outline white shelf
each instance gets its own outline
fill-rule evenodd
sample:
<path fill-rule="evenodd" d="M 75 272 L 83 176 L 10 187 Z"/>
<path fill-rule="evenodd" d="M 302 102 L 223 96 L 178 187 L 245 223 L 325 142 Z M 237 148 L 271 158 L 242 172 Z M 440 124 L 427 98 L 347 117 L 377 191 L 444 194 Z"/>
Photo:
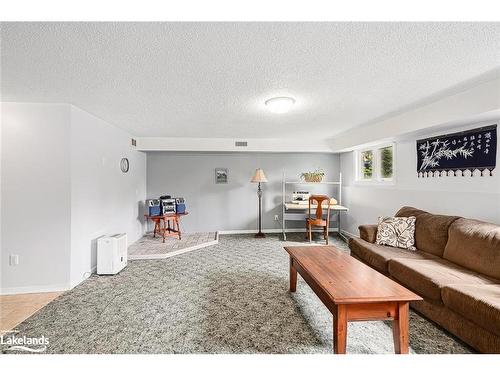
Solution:
<path fill-rule="evenodd" d="M 285 202 L 285 209 L 288 210 L 308 210 L 310 205 L 306 204 L 298 204 L 289 202 Z M 330 209 L 334 211 L 348 211 L 348 208 L 337 204 L 330 204 Z M 328 205 L 324 204 L 321 206 L 326 210 L 328 207 Z M 311 205 L 311 209 L 316 209 L 317 205 Z"/>
<path fill-rule="evenodd" d="M 340 182 L 315 182 L 297 181 L 285 181 L 285 184 L 301 184 L 322 185 L 320 184 L 327 185 L 339 185 L 342 183 Z"/>
<path fill-rule="evenodd" d="M 330 211 L 337 216 L 338 229 L 337 230 L 341 238 L 346 239 L 341 230 L 341 213 L 349 211 L 347 207 L 341 206 L 342 202 L 342 173 L 339 174 L 339 181 L 310 182 L 302 181 L 286 181 L 285 176 L 285 172 L 283 169 L 282 182 L 282 229 L 283 239 L 286 240 L 286 220 L 304 220 L 306 214 L 302 213 L 292 213 L 287 210 L 307 210 L 309 205 L 304 205 L 304 209 L 301 205 L 294 206 L 289 202 L 285 202 L 286 196 L 286 185 L 331 185 L 338 186 L 337 194 L 338 204 Z"/>

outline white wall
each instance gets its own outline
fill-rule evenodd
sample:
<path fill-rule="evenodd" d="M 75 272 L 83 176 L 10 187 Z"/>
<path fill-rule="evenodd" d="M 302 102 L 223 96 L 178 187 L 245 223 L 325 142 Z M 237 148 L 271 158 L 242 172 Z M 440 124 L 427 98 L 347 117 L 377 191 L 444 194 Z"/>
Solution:
<path fill-rule="evenodd" d="M 341 158 L 341 170 L 343 174 L 345 185 L 343 191 L 344 204 L 351 208 L 344 222 L 344 230 L 356 235 L 360 224 L 376 223 L 379 215 L 393 215 L 401 206 L 409 205 L 435 213 L 449 214 L 474 218 L 500 224 L 500 150 L 497 151 L 497 165 L 493 176 L 475 177 L 457 176 L 421 178 L 417 178 L 416 138 L 396 141 L 396 180 L 394 185 L 385 186 L 363 185 L 356 184 L 354 180 L 354 152 L 342 153 Z M 499 122 L 498 121 L 471 125 L 453 129 L 447 129 L 444 134 Z M 419 138 L 443 134 L 443 130 L 431 133 L 425 134 Z"/>
<path fill-rule="evenodd" d="M 5 261 L 2 249 L 3 240 L 2 231 L 2 187 L 3 189 L 2 179 L 3 175 L 2 170 L 2 149 L 3 151 L 2 142 L 2 135 L 3 127 L 2 122 L 3 124 L 2 110 L 3 104 L 0 100 L 0 273 L 0 291 L 2 287 L 3 264 L 4 266 Z"/>
<path fill-rule="evenodd" d="M 1 294 L 67 289 L 83 280 L 95 266 L 95 239 L 103 234 L 126 232 L 131 243 L 142 236 L 142 221 L 138 204 L 145 199 L 146 155 L 130 148 L 130 137 L 123 131 L 75 107 L 65 104 L 2 103 L 1 187 L 2 271 Z M 118 166 L 122 157 L 128 157 L 130 161 L 130 172 L 123 175 Z M 9 266 L 8 257 L 11 253 L 20 255 L 20 265 Z"/>
<path fill-rule="evenodd" d="M 70 115 L 69 106 L 57 104 L 33 104 L 3 103 L 1 115 L 2 123 L 1 178 L 2 188 L 2 254 L 1 286 L 3 294 L 16 291 L 51 290 L 61 290 L 67 287 L 70 271 L 70 204 L 71 200 L 69 127 Z M 14 267 L 9 265 L 8 254 L 19 254 L 20 264 Z"/>
<path fill-rule="evenodd" d="M 421 105 L 380 121 L 372 122 L 349 130 L 336 136 L 330 143 L 331 150 L 335 152 L 347 151 L 362 144 L 367 144 L 384 139 L 390 139 L 410 133 L 423 133 L 441 129 L 445 127 L 449 128 L 463 126 L 476 122 L 496 119 L 500 114 L 500 70 L 495 70 L 492 77 L 487 74 L 487 80 L 470 87 L 461 85 L 452 90 L 457 92 L 445 96 L 424 105 Z"/>
<path fill-rule="evenodd" d="M 143 222 L 142 211 L 139 207 L 146 197 L 146 154 L 133 150 L 130 146 L 130 137 L 127 133 L 76 107 L 71 106 L 71 272 L 71 284 L 76 285 L 96 267 L 96 239 L 104 234 L 127 233 L 129 243 L 134 242 L 143 235 Z M 129 173 L 123 174 L 119 167 L 119 163 L 122 157 L 128 157 L 130 165 Z"/>
<path fill-rule="evenodd" d="M 168 138 L 164 137 L 137 137 L 137 149 L 143 151 L 172 151 L 177 152 L 181 151 L 214 152 L 252 152 L 261 153 L 266 152 L 279 153 L 327 153 L 331 152 L 328 140 L 314 137 L 294 139 L 286 138 L 244 138 L 240 139 L 226 138 L 192 138 L 172 137 Z M 243 141 L 247 142 L 247 146 L 243 147 L 234 146 L 236 141 Z"/>

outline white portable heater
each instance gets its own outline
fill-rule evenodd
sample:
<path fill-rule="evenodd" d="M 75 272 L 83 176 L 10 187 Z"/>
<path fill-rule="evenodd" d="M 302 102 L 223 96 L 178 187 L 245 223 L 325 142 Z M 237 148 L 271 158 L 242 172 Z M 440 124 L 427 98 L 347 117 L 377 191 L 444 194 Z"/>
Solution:
<path fill-rule="evenodd" d="M 102 275 L 112 275 L 116 274 L 124 268 L 127 264 L 127 234 L 116 234 L 112 236 L 107 236 L 99 238 L 97 242 L 97 274 Z"/>

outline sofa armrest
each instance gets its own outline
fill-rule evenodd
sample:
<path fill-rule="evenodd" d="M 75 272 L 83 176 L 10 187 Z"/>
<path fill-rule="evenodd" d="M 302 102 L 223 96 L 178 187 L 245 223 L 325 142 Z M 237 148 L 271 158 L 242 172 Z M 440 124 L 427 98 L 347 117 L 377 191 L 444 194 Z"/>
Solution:
<path fill-rule="evenodd" d="M 359 226 L 360 238 L 366 241 L 371 243 L 375 243 L 377 231 L 377 225 L 361 225 Z"/>

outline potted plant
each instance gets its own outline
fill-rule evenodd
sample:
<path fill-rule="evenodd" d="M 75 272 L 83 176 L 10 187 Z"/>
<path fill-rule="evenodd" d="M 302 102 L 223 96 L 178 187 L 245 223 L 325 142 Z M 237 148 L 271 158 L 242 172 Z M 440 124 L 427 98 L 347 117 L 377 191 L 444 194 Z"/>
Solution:
<path fill-rule="evenodd" d="M 321 182 L 325 174 L 323 170 L 319 169 L 314 170 L 316 171 L 310 172 L 304 172 L 300 174 L 300 177 L 306 182 L 317 182 L 317 183 Z"/>

